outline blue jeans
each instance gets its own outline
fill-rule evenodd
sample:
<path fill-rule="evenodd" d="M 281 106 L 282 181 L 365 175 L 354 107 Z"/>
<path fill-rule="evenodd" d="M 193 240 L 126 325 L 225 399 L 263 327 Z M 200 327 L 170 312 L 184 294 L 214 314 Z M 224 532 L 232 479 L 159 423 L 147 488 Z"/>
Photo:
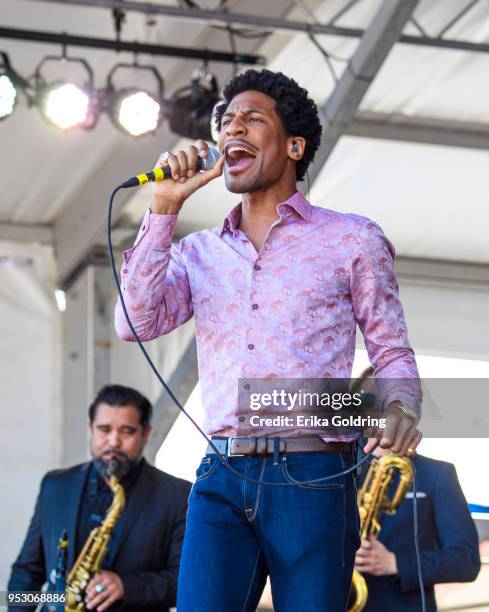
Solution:
<path fill-rule="evenodd" d="M 236 476 L 222 465 L 214 455 L 204 457 L 197 471 L 197 479 L 190 494 L 186 530 L 180 567 L 177 601 L 178 612 L 248 612 L 256 609 L 269 574 L 275 612 L 342 612 L 346 611 L 356 550 L 359 546 L 359 524 L 354 476 L 350 475 L 328 481 L 324 489 L 302 486 L 274 487 L 250 483 Z M 273 457 L 234 457 L 227 459 L 230 465 L 245 475 L 260 481 L 285 482 L 310 480 L 339 472 L 353 464 L 353 457 L 345 453 L 300 453 L 280 456 L 280 465 L 274 465 Z"/>

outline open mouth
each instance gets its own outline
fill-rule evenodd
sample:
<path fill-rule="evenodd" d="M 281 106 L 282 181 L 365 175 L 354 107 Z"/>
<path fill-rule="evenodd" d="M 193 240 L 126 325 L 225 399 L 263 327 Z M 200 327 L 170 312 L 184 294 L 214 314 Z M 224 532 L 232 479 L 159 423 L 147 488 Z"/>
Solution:
<path fill-rule="evenodd" d="M 236 144 L 237 145 L 232 144 L 225 147 L 225 158 L 226 164 L 230 172 L 235 173 L 240 172 L 250 167 L 253 163 L 256 157 L 256 153 L 249 148 Z"/>

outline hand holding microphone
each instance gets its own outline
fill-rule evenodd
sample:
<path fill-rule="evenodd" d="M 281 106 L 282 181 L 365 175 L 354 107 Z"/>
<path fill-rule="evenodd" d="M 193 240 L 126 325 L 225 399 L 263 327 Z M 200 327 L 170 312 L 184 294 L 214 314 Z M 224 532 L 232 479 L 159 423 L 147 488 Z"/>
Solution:
<path fill-rule="evenodd" d="M 224 156 L 220 156 L 216 149 L 209 148 L 206 142 L 198 139 L 193 145 L 174 154 L 168 152 L 161 155 L 155 166 L 154 170 L 130 179 L 123 184 L 124 187 L 136 186 L 151 181 L 155 181 L 153 199 L 151 205 L 152 212 L 159 214 L 177 214 L 188 197 L 198 189 L 223 173 Z"/>

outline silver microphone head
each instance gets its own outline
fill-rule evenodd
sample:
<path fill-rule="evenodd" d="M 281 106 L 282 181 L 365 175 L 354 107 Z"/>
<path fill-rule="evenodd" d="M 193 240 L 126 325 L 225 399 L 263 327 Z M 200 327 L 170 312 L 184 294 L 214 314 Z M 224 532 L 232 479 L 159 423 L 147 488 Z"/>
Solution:
<path fill-rule="evenodd" d="M 215 167 L 216 164 L 220 157 L 220 154 L 218 150 L 212 147 L 208 147 L 208 153 L 207 157 L 202 159 L 202 170 L 205 171 L 209 170 Z"/>

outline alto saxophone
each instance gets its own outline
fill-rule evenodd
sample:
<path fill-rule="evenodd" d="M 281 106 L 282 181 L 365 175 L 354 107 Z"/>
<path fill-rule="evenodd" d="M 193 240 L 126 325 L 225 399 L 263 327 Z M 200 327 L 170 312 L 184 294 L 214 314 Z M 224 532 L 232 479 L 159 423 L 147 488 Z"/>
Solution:
<path fill-rule="evenodd" d="M 369 535 L 377 536 L 381 528 L 379 520 L 382 512 L 393 516 L 403 500 L 411 484 L 413 475 L 411 460 L 392 454 L 387 454 L 372 461 L 363 484 L 358 494 L 358 503 L 360 518 L 360 535 L 362 539 L 367 539 Z M 354 570 L 348 608 L 348 612 L 360 612 L 365 606 L 368 595 L 367 585 L 365 579 L 359 571 Z M 389 498 L 389 492 L 395 472 L 399 472 L 399 484 Z"/>
<path fill-rule="evenodd" d="M 65 612 L 76 612 L 85 611 L 85 594 L 87 585 L 93 576 L 98 572 L 107 553 L 111 534 L 125 507 L 125 493 L 116 476 L 111 474 L 109 484 L 113 494 L 112 502 L 101 525 L 92 529 L 86 542 L 67 578 Z"/>

